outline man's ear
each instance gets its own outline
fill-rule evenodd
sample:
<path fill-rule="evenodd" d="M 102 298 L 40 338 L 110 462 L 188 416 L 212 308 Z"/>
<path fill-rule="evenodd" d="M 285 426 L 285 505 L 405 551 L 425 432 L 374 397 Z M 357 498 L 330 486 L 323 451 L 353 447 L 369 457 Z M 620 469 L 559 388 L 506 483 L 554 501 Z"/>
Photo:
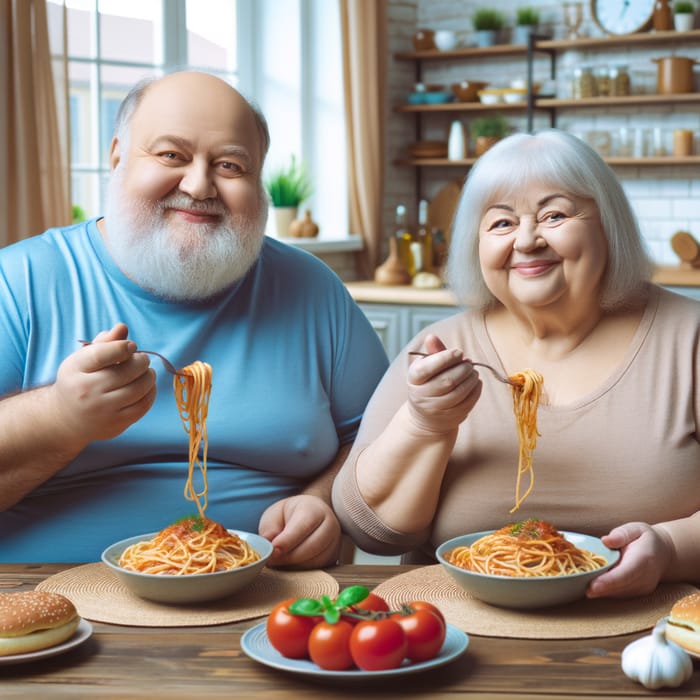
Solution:
<path fill-rule="evenodd" d="M 121 159 L 121 149 L 119 141 L 115 135 L 112 140 L 111 144 L 110 149 L 109 161 L 111 170 L 115 170 L 119 163 Z"/>

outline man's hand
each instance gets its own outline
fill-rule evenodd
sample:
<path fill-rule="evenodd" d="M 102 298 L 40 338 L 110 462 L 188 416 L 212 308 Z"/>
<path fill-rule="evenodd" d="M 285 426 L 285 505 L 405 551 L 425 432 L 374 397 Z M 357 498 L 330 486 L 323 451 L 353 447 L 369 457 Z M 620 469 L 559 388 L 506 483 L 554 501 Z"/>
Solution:
<path fill-rule="evenodd" d="M 117 324 L 110 331 L 99 333 L 91 345 L 83 347 L 66 358 L 59 367 L 55 383 L 48 390 L 48 399 L 53 405 L 61 429 L 65 430 L 66 441 L 87 443 L 115 437 L 141 418 L 151 408 L 156 395 L 154 370 L 150 369 L 148 356 L 137 353 L 136 344 L 127 338 L 128 330 L 124 324 Z"/>
<path fill-rule="evenodd" d="M 274 548 L 273 553 L 267 563 L 271 566 L 285 566 L 301 568 L 317 568 L 325 566 L 334 565 L 337 561 L 341 540 L 341 529 L 337 519 L 330 506 L 319 497 L 302 494 L 281 500 L 268 507 L 262 515 L 259 524 L 259 534 L 272 542 Z"/>

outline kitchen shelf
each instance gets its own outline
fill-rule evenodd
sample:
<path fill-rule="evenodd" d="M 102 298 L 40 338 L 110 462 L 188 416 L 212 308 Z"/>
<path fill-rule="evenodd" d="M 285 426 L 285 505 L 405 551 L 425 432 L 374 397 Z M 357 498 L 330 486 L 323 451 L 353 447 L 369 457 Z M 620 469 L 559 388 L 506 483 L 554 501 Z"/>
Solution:
<path fill-rule="evenodd" d="M 542 53 L 551 63 L 550 73 L 553 80 L 556 76 L 556 58 L 561 54 L 570 51 L 608 51 L 613 49 L 661 47 L 674 50 L 686 44 L 700 44 L 700 29 L 686 32 L 667 31 L 640 33 L 630 35 L 558 40 L 539 35 L 531 36 L 529 45 L 498 44 L 490 47 L 462 47 L 447 51 L 434 50 L 397 52 L 393 55 L 397 60 L 412 61 L 416 63 L 416 80 L 421 81 L 421 68 L 425 62 L 482 60 L 501 57 L 522 60 L 527 69 L 528 81 L 532 83 L 533 65 Z M 472 116 L 481 113 L 500 113 L 506 115 L 525 115 L 527 119 L 527 130 L 532 132 L 534 115 L 548 113 L 550 125 L 555 126 L 558 112 L 615 108 L 633 110 L 641 108 L 667 108 L 671 106 L 700 105 L 700 92 L 675 94 L 641 94 L 573 99 L 561 99 L 550 95 L 539 97 L 529 92 L 526 100 L 515 104 L 502 103 L 487 105 L 477 102 L 452 102 L 434 105 L 419 105 L 399 104 L 394 107 L 394 112 L 412 115 L 416 118 L 416 139 L 420 140 L 424 127 L 423 120 L 441 114 Z M 606 157 L 606 162 L 613 166 L 628 166 L 646 168 L 669 166 L 700 166 L 700 156 L 677 157 L 665 156 L 636 158 L 626 157 Z M 393 161 L 394 165 L 416 168 L 416 191 L 421 190 L 420 173 L 423 168 L 470 168 L 477 160 L 471 157 L 455 161 L 444 158 L 413 158 L 400 156 Z"/>
<path fill-rule="evenodd" d="M 628 46 L 637 47 L 672 44 L 682 42 L 700 41 L 700 30 L 692 30 L 687 32 L 664 31 L 595 38 L 584 38 L 573 40 L 541 40 L 536 42 L 536 50 L 559 52 L 584 49 L 599 50 Z M 393 55 L 397 60 L 420 61 L 439 61 L 472 58 L 521 55 L 525 58 L 527 51 L 527 45 L 498 44 L 490 47 L 464 47 L 447 51 L 433 50 L 398 52 Z"/>
<path fill-rule="evenodd" d="M 663 106 L 671 104 L 695 104 L 700 103 L 700 92 L 690 93 L 668 94 L 663 95 L 655 94 L 642 94 L 614 97 L 599 97 L 572 99 L 563 99 L 544 97 L 533 99 L 533 109 L 595 108 L 608 107 L 655 106 Z M 477 102 L 452 102 L 434 105 L 396 105 L 395 112 L 411 113 L 460 112 L 487 112 L 491 111 L 508 112 L 515 112 L 527 110 L 528 105 L 526 101 L 516 103 L 500 103 L 488 105 Z"/>
<path fill-rule="evenodd" d="M 636 166 L 640 167 L 651 166 L 695 166 L 700 165 L 700 156 L 687 156 L 681 157 L 665 156 L 639 158 L 629 157 L 608 157 L 604 159 L 608 164 L 618 166 Z M 423 167 L 469 167 L 476 162 L 477 158 L 469 158 L 458 160 L 449 160 L 445 158 L 400 158 L 393 161 L 394 165 L 400 166 Z"/>

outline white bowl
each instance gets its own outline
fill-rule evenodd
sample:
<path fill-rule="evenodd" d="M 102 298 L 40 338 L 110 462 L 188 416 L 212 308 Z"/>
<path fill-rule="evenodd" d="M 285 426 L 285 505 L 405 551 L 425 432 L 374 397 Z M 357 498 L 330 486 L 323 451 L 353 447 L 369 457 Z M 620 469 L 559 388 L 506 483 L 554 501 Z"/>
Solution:
<path fill-rule="evenodd" d="M 503 96 L 501 90 L 480 90 L 478 94 L 480 102 L 487 105 L 498 104 L 503 101 Z"/>
<path fill-rule="evenodd" d="M 448 30 L 439 30 L 435 32 L 434 41 L 437 49 L 444 51 L 448 51 L 457 47 L 457 37 L 454 31 Z"/>
<path fill-rule="evenodd" d="M 129 545 L 152 539 L 157 533 L 139 535 L 116 542 L 104 550 L 101 559 L 134 594 L 142 598 L 162 603 L 198 603 L 219 599 L 230 595 L 248 585 L 260 574 L 273 550 L 272 544 L 262 536 L 252 533 L 236 530 L 228 530 L 248 543 L 260 556 L 259 560 L 251 564 L 225 571 L 212 573 L 185 575 L 149 574 L 129 571 L 118 565 L 122 553 Z"/>
<path fill-rule="evenodd" d="M 504 102 L 508 104 L 513 104 L 524 103 L 527 99 L 527 90 L 515 89 L 510 89 L 508 90 L 504 90 L 503 95 Z"/>
<path fill-rule="evenodd" d="M 591 580 L 612 567 L 620 557 L 619 551 L 607 548 L 599 538 L 578 533 L 561 531 L 562 535 L 576 546 L 607 558 L 607 564 L 594 571 L 561 576 L 515 577 L 482 574 L 460 568 L 449 563 L 445 558 L 447 553 L 459 546 L 469 546 L 484 535 L 491 534 L 494 530 L 473 533 L 453 538 L 440 545 L 436 551 L 436 558 L 457 584 L 474 598 L 493 605 L 506 608 L 527 609 L 548 607 L 574 601 L 584 597 L 587 586 Z"/>

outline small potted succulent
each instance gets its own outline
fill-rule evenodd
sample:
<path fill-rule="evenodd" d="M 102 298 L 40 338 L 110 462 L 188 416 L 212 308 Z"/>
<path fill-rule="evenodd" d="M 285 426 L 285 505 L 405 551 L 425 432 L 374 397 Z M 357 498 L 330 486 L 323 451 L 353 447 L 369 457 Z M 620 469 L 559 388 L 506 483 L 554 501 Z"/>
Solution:
<path fill-rule="evenodd" d="M 497 43 L 498 34 L 504 25 L 504 17 L 502 13 L 492 8 L 483 7 L 476 9 L 472 17 L 472 23 L 476 33 L 477 46 L 482 47 L 490 46 Z"/>
<path fill-rule="evenodd" d="M 540 17 L 539 11 L 531 6 L 523 6 L 516 9 L 515 27 L 513 35 L 513 44 L 520 45 L 528 43 L 530 34 L 536 32 Z"/>
<path fill-rule="evenodd" d="M 693 2 L 688 1 L 676 0 L 673 4 L 673 13 L 674 27 L 676 31 L 689 31 L 693 29 L 694 23 L 695 6 Z"/>
<path fill-rule="evenodd" d="M 510 127 L 506 119 L 503 115 L 497 114 L 474 119 L 470 124 L 470 131 L 474 141 L 474 153 L 477 157 L 481 155 L 485 152 L 498 141 L 509 133 Z"/>
<path fill-rule="evenodd" d="M 264 186 L 267 191 L 274 210 L 278 237 L 290 237 L 290 224 L 297 219 L 299 205 L 311 196 L 313 189 L 309 177 L 303 164 L 298 162 L 293 155 L 288 166 L 279 168 L 264 179 Z"/>

